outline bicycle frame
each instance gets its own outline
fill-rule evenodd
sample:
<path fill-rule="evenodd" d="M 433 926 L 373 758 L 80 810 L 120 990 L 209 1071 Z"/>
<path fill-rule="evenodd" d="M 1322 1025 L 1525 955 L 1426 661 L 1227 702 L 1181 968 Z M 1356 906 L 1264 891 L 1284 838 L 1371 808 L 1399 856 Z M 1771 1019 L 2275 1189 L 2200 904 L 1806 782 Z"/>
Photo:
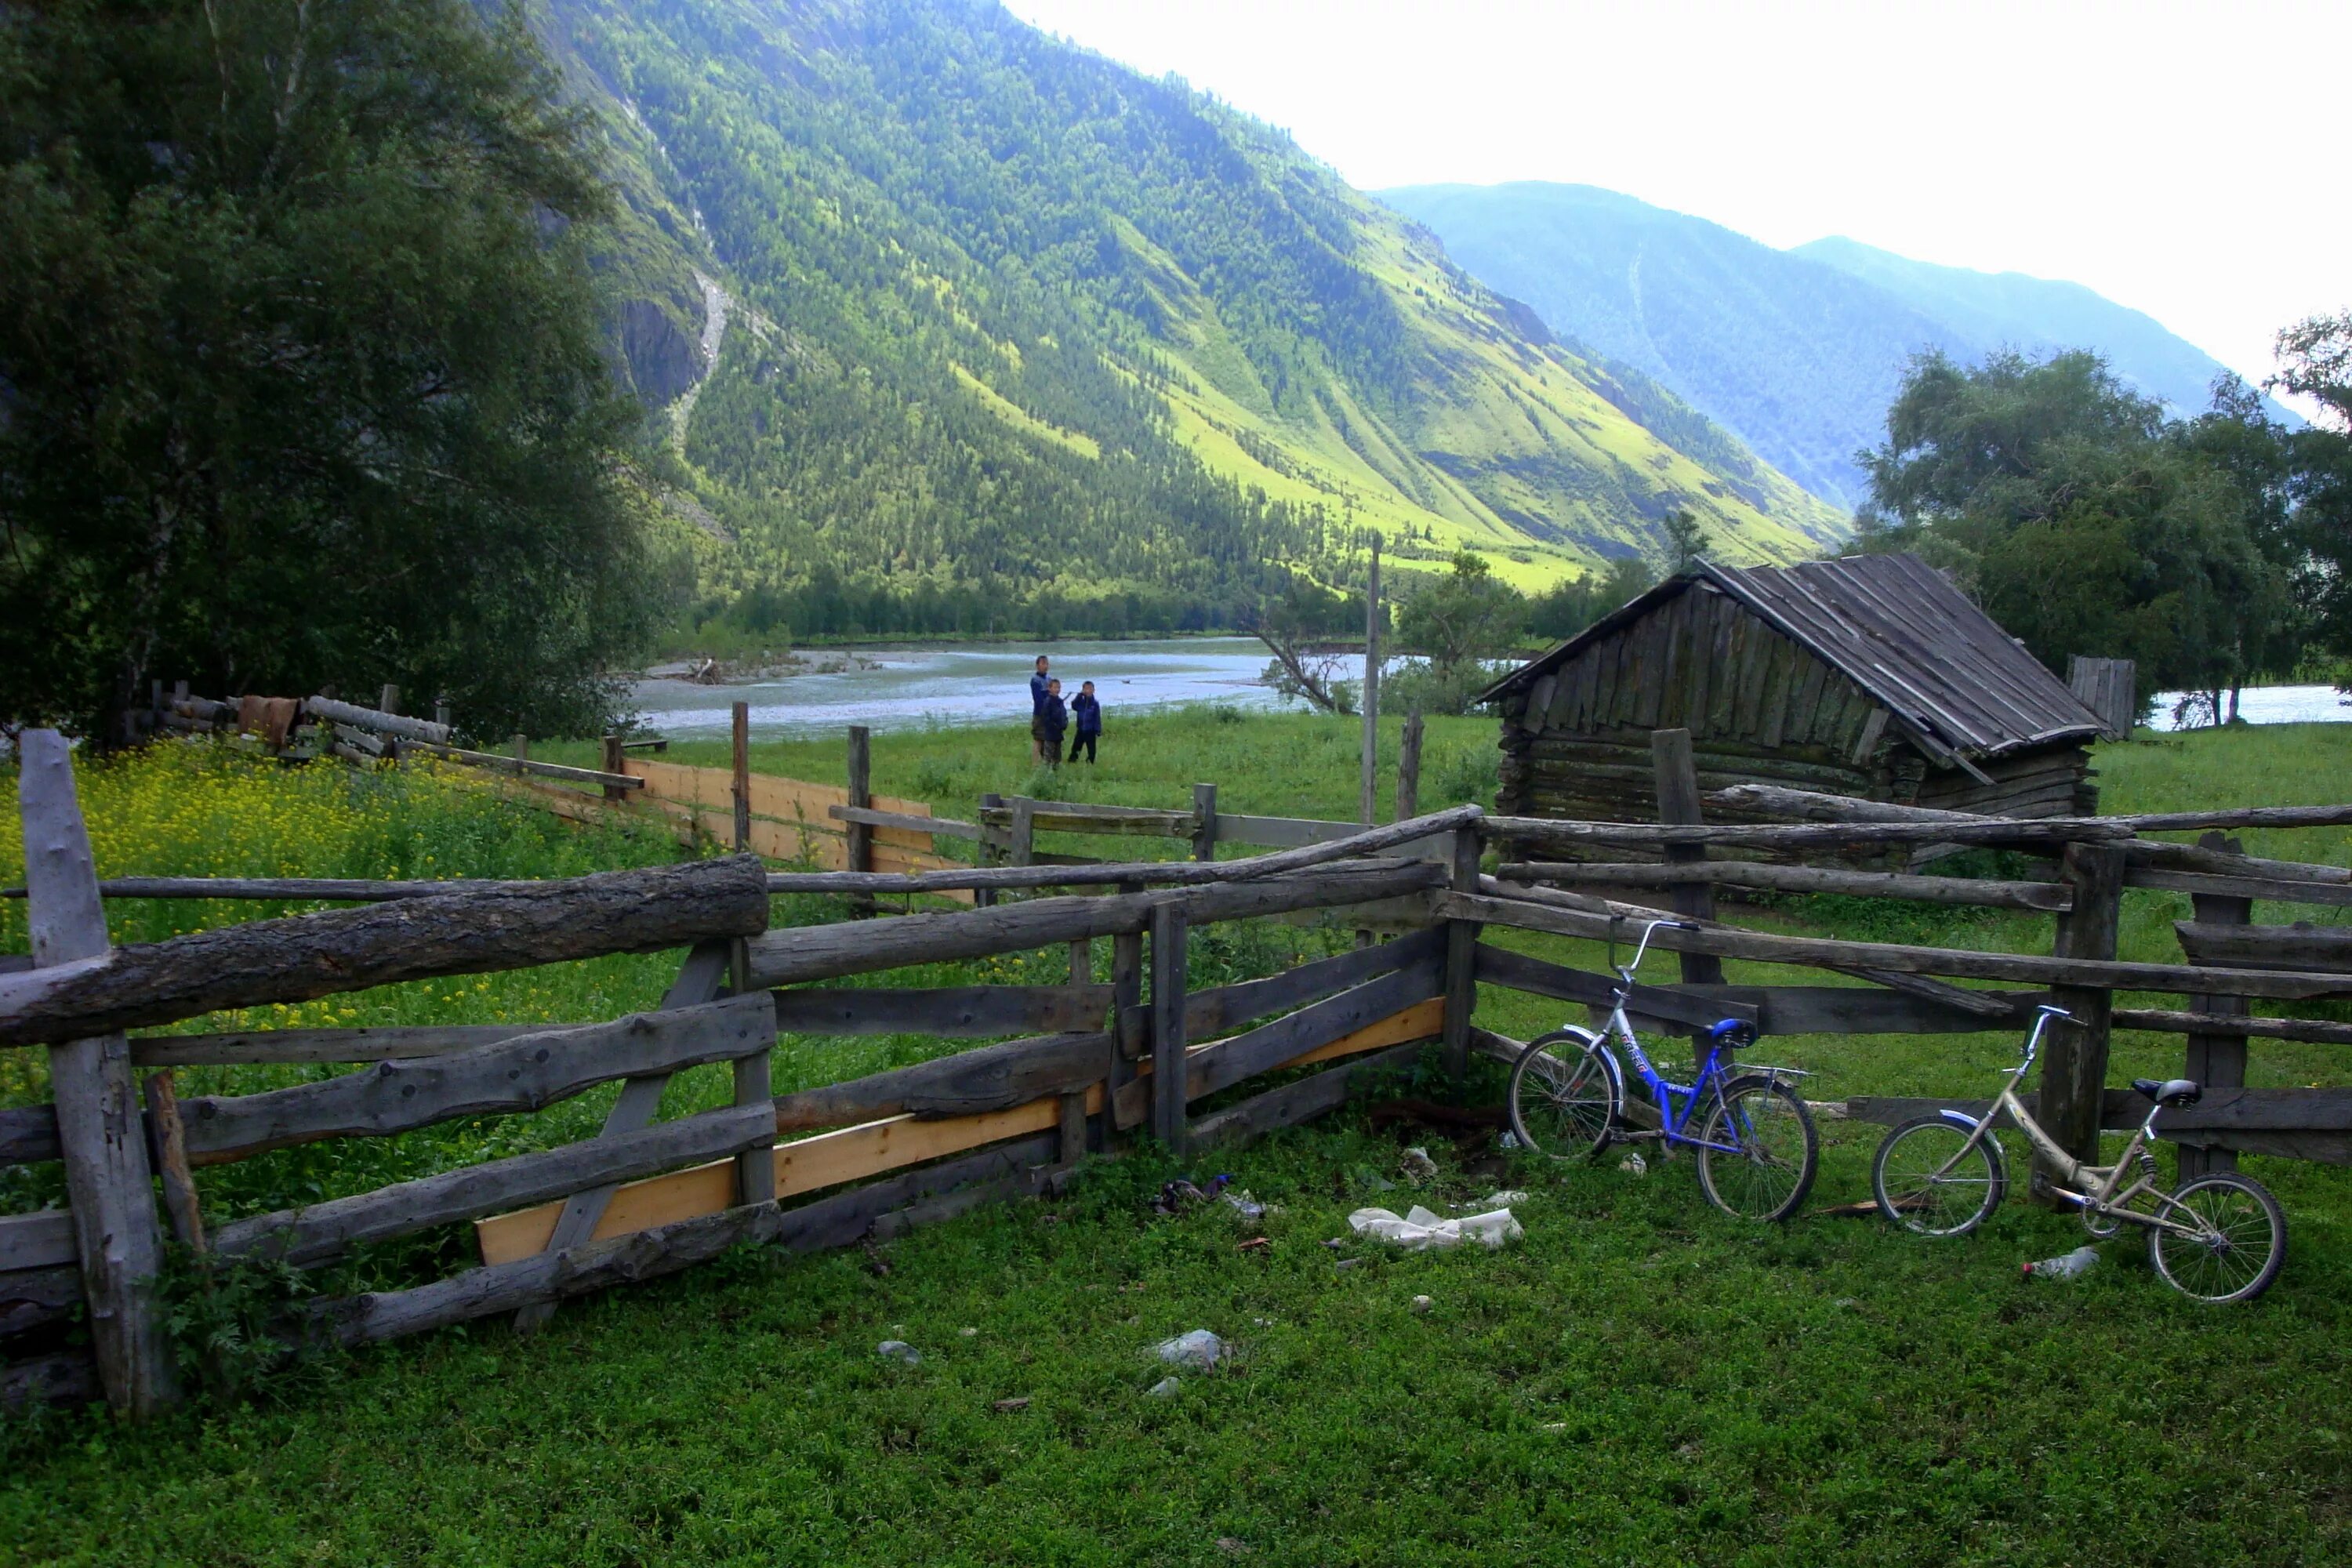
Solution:
<path fill-rule="evenodd" d="M 2195 1238 L 2206 1234 L 2202 1224 L 2183 1224 L 2168 1217 L 2175 1202 L 2158 1187 L 2153 1161 L 2145 1155 L 2161 1104 L 2154 1103 L 2114 1164 L 2100 1166 L 2078 1161 L 2052 1139 L 2024 1105 L 2017 1090 L 2035 1061 L 2043 1030 L 2053 1018 L 2072 1019 L 2062 1008 L 2042 1005 L 2029 1036 L 2020 1065 L 2011 1071 L 1993 1103 L 1980 1119 L 1952 1110 L 1940 1113 L 1957 1125 L 1970 1127 L 1970 1135 L 1929 1180 L 1942 1179 L 1991 1134 L 1994 1124 L 2004 1113 L 2058 1176 L 2050 1192 L 2088 1215 L 2114 1218 Z M 2159 1209 L 2154 1214 L 2126 1207 L 2145 1194 L 2152 1195 Z M 2001 1158 L 1998 1142 L 1993 1143 L 1995 1159 Z M 2124 1184 L 2126 1171 L 2134 1173 L 2128 1185 Z"/>
<path fill-rule="evenodd" d="M 1620 984 L 1613 989 L 1612 1008 L 1602 1040 L 1612 1034 L 1630 1057 L 1660 1116 L 1661 1126 L 1655 1135 L 1664 1142 L 1714 1149 L 1726 1153 L 1745 1153 L 1738 1145 L 1710 1142 L 1684 1132 L 1712 1089 L 1715 1105 L 1722 1103 L 1724 1077 L 1719 1047 L 1711 1047 L 1689 1085 L 1677 1085 L 1665 1079 L 1648 1058 L 1632 1027 L 1624 1007 L 1636 983 L 1633 978 L 1654 931 L 1663 926 L 1698 930 L 1681 921 L 1660 920 L 1648 922 L 1632 962 L 1616 969 Z M 1623 1072 L 1612 1058 L 1609 1065 L 1622 1089 Z M 1683 1097 L 1678 1111 L 1675 1097 Z"/>

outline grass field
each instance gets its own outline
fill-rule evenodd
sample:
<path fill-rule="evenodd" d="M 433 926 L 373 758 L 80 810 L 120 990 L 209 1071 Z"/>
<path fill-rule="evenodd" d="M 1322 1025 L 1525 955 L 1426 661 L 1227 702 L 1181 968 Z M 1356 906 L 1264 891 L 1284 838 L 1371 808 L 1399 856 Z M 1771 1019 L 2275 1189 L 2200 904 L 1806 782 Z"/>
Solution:
<path fill-rule="evenodd" d="M 988 1210 L 875 1249 L 797 1259 L 740 1255 L 688 1277 L 570 1307 L 536 1340 L 488 1324 L 386 1348 L 140 1432 L 84 1414 L 16 1420 L 0 1462 L 0 1563 L 2331 1563 L 2352 1552 L 2352 1420 L 2341 1409 L 2352 1340 L 2352 1182 L 2340 1168 L 2248 1159 L 2289 1212 L 2293 1248 L 2278 1287 L 2251 1309 L 2198 1310 L 2165 1289 L 2125 1240 L 2081 1283 L 2029 1288 L 2016 1268 L 2082 1239 L 2060 1218 L 2012 1204 L 1974 1238 L 1936 1246 L 1816 1211 L 1768 1233 L 1706 1209 L 1685 1161 L 1651 1168 L 1505 1166 L 1486 1139 L 1371 1131 L 1358 1109 L 1211 1164 L 1279 1206 L 1255 1254 L 1229 1210 L 1155 1218 L 1146 1200 L 1174 1168 L 1146 1152 L 1088 1168 L 1066 1200 Z M 462 784 L 145 763 L 84 775 L 103 872 L 286 869 L 342 874 L 533 874 L 668 854 L 650 839 L 580 837 Z M 1352 722 L 1190 713 L 1116 729 L 1099 775 L 1060 774 L 1072 797 L 1175 805 L 1210 779 L 1227 810 L 1343 816 L 1354 802 Z M 2352 730 L 2317 726 L 2195 735 L 2105 749 L 2099 760 L 2107 810 L 2342 799 Z M 602 1111 L 594 1095 L 544 1116 L 274 1156 L 205 1174 L 208 1206 L 257 1207 L 289 1182 L 333 1192 L 578 1131 Z M 653 1002 L 672 960 L 630 959 L 340 1000 L 338 1022 L 596 1016 Z M 1769 1057 L 1814 1070 L 1807 1093 L 1982 1092 L 2016 1048 L 2008 1036 L 1776 1039 Z M 1389 1257 L 1340 1237 L 1351 1207 L 1475 1200 L 1500 1184 L 1527 1187 L 1526 1240 L 1499 1254 Z M 876 738 L 876 786 L 961 814 L 978 792 L 1031 787 L 1018 735 L 949 731 Z M 1754 918 L 1783 929 L 2046 952 L 2048 920 L 1813 899 L 1780 901 Z M 1433 723 L 1424 803 L 1491 789 L 1486 722 Z M 789 1040 L 777 1053 L 780 1086 L 940 1050 L 939 1042 Z M 1240 1364 L 1154 1400 L 1151 1342 L 1201 1326 L 1239 1341 Z M 1863 1198 L 1875 1129 L 1830 1122 L 1811 1211 Z M 1279 926 L 1213 947 L 1207 980 L 1272 968 L 1345 935 Z M 2256 1083 L 2352 1082 L 2335 1048 L 2256 1042 Z M 2129 894 L 2123 955 L 2166 959 L 2184 898 Z M 2248 834 L 2252 853 L 2352 863 L 2344 830 Z M 1480 1021 L 1521 1038 L 1558 1021 L 1559 1006 L 1488 989 Z M 2179 1039 L 2123 1035 L 2110 1079 L 2178 1068 Z M 760 746 L 763 770 L 834 779 L 839 747 Z M 183 929 L 202 906 L 117 905 L 119 939 Z M 1388 1191 L 1402 1142 L 1427 1142 L 1444 1172 L 1432 1191 Z M 463 1259 L 457 1237 L 368 1262 L 388 1279 Z M 37 1065 L 0 1057 L 6 1102 L 39 1097 Z M 40 1178 L 1 1173 L 0 1204 L 37 1202 Z M 1596 963 L 1589 945 L 1510 937 L 1530 951 Z M 911 1369 L 874 1354 L 892 1336 L 923 1351 Z M 779 919 L 824 918 L 815 901 L 781 904 Z M 1500 1077 L 1483 1068 L 1473 1100 L 1497 1099 Z M 1787 975 L 1734 963 L 1735 980 Z"/>

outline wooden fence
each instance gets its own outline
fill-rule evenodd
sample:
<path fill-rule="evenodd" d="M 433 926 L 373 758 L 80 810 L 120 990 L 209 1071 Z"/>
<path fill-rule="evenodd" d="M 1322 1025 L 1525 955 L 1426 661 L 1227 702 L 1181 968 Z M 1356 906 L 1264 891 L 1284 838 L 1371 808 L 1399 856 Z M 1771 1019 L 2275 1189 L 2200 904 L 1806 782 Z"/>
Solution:
<path fill-rule="evenodd" d="M 2352 823 L 2352 807 L 2268 808 L 2111 818 L 1997 820 L 1757 787 L 1701 798 L 1677 732 L 1655 737 L 1664 823 L 1602 824 L 1496 817 L 1466 805 L 1379 827 L 1244 817 L 1235 832 L 1283 832 L 1291 847 L 1244 859 L 1019 865 L 1019 828 L 1220 839 L 1229 819 L 1200 798 L 1191 812 L 1112 812 L 1038 802 L 983 805 L 974 833 L 1008 835 L 1002 863 L 896 870 L 772 871 L 749 857 L 538 884 L 268 883 L 273 897 L 357 897 L 363 907 L 224 928 L 135 949 L 109 949 L 99 900 L 167 880 L 101 886 L 91 869 L 63 742 L 37 731 L 22 747 L 32 966 L 0 973 L 0 1048 L 47 1048 L 57 1103 L 0 1113 L 0 1161 L 63 1161 L 68 1209 L 0 1218 L 0 1330 L 23 1345 L 0 1376 L 9 1397 L 90 1393 L 141 1412 L 173 1397 L 153 1296 L 164 1229 L 193 1248 L 315 1264 L 385 1237 L 470 1222 L 484 1262 L 446 1279 L 313 1306 L 304 1331 L 353 1343 L 510 1310 L 527 1326 L 566 1297 L 684 1268 L 741 1242 L 830 1247 L 1055 1184 L 1078 1156 L 1142 1129 L 1178 1151 L 1251 1137 L 1335 1107 L 1362 1073 L 1395 1065 L 1433 1039 L 1456 1076 L 1474 1050 L 1507 1060 L 1519 1046 L 1475 1023 L 1480 985 L 1605 1006 L 1611 977 L 1486 942 L 1490 925 L 1628 942 L 1662 909 L 1698 922 L 1657 939 L 1682 957 L 1681 983 L 1636 988 L 1631 1011 L 1648 1026 L 1681 1033 L 1738 1016 L 1780 1035 L 2021 1030 L 2035 1003 L 2054 998 L 2084 1021 L 2050 1039 L 2038 1113 L 2078 1152 L 2146 1108 L 2104 1087 L 2112 1026 L 2180 1033 L 2205 1100 L 2159 1120 L 2190 1172 L 2230 1163 L 2239 1152 L 2352 1161 L 2352 1090 L 2245 1088 L 2250 1038 L 2352 1043 L 2352 1024 L 2252 1015 L 2253 1005 L 2352 996 L 2352 941 L 2335 930 L 2251 925 L 2252 900 L 2352 904 L 2352 870 L 2248 858 L 2214 829 Z M 661 1011 L 625 1020 L 541 1028 L 300 1029 L 127 1039 L 121 1030 L 401 981 L 677 946 L 690 953 Z M 318 1138 L 392 1136 L 451 1117 L 526 1112 L 617 1079 L 623 1085 L 598 1138 L 206 1229 L 194 1171 Z M 1713 904 L 1723 888 L 1846 893 L 2048 913 L 2055 922 L 2047 955 L 1792 937 L 1724 922 Z M 1190 930 L 1202 923 L 1318 911 L 1353 925 L 1372 907 L 1414 911 L 1403 936 L 1262 979 L 1192 993 L 1183 981 Z M 775 1097 L 765 1077 L 776 1034 L 908 1032 L 991 1042 L 909 1067 Z M 658 771 L 626 756 L 614 774 L 692 795 L 684 809 L 783 822 L 929 832 L 933 821 L 896 804 L 779 795 Z M 781 891 L 1039 893 L 1019 902 L 770 931 L 769 895 Z M 1853 870 L 1854 849 L 1931 842 L 1993 845 L 2042 858 L 2043 875 L 1999 880 Z M 908 989 L 836 984 L 917 963 L 1067 949 L 1066 984 Z M 179 1100 L 170 1069 L 194 1062 L 365 1062 L 367 1070 L 289 1089 Z M 2120 963 L 2115 939 L 2126 888 L 2189 893 L 2183 963 Z M 654 1114 L 674 1073 L 724 1060 L 734 1073 L 731 1105 L 669 1122 Z M 1843 984 L 1726 984 L 1725 958 L 1832 973 Z M 1520 858 L 1485 872 L 1480 855 L 1494 845 L 1586 856 L 1618 845 L 1660 861 Z M 1914 1113 L 1916 1102 L 1858 1098 L 1850 1111 L 1877 1121 Z M 86 1305 L 91 1353 L 56 1340 L 77 1303 Z M 2179 1009 L 2115 1005 L 2118 989 L 2183 996 Z M 1255 1077 L 1318 1068 L 1238 1101 L 1225 1098 Z M 1708 825 L 1710 807 L 1783 820 Z M 2194 847 L 2147 836 L 2206 829 Z"/>

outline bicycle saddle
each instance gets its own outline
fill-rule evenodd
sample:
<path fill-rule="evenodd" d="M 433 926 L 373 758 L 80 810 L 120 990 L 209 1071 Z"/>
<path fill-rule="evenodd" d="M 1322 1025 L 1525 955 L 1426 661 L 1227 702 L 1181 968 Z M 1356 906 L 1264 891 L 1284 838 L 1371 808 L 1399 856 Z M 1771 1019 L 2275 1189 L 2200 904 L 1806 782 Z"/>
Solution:
<path fill-rule="evenodd" d="M 2133 1079 L 2132 1087 L 2136 1091 L 2161 1104 L 2170 1106 L 2184 1106 L 2197 1103 L 2201 1097 L 2201 1087 L 2192 1080 L 2179 1079 L 2160 1081 L 2150 1079 Z"/>
<path fill-rule="evenodd" d="M 1759 1037 L 1758 1027 L 1752 1023 L 1737 1019 L 1724 1019 L 1710 1027 L 1707 1033 L 1709 1042 L 1722 1052 L 1729 1053 L 1747 1048 L 1754 1044 Z"/>

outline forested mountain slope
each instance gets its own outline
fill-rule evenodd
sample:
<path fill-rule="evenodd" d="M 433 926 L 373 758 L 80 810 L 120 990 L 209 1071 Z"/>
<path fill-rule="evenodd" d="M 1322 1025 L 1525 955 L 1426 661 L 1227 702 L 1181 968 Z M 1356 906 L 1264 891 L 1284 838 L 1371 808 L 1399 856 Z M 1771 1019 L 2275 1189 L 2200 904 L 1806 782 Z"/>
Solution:
<path fill-rule="evenodd" d="M 1018 618 L 1024 602 L 1127 595 L 1139 621 L 1214 618 L 1288 563 L 1336 583 L 1355 571 L 1354 531 L 1377 525 L 1395 554 L 1437 558 L 1469 544 L 1524 584 L 1657 545 L 1656 521 L 1688 507 L 1732 559 L 1785 561 L 1836 539 L 1844 521 L 1641 373 L 1570 353 L 1532 316 L 1453 267 L 1437 243 L 1255 121 L 1037 33 L 992 4 L 931 0 L 552 0 L 551 47 L 609 121 L 632 215 L 614 284 L 633 312 L 632 377 L 656 401 L 698 364 L 700 274 L 734 300 L 709 375 L 693 393 L 672 481 L 691 499 L 703 580 L 774 600 L 797 629 L 816 630 L 817 600 L 847 604 L 866 629 L 946 629 Z"/>
<path fill-rule="evenodd" d="M 1382 191 L 1381 199 L 1432 228 L 1465 268 L 1533 307 L 1563 337 L 1648 372 L 1813 492 L 1850 507 L 1862 497 L 1853 452 L 1884 438 L 1885 414 L 1912 353 L 1936 348 L 1965 363 L 2004 346 L 2041 357 L 2059 349 L 2089 348 L 2105 354 L 2126 383 L 2189 414 L 2203 410 L 2221 364 L 2147 317 L 2074 284 L 1929 266 L 1839 238 L 1781 252 L 1718 225 L 1594 187 L 1529 182 L 1492 186 L 1433 185 Z"/>

